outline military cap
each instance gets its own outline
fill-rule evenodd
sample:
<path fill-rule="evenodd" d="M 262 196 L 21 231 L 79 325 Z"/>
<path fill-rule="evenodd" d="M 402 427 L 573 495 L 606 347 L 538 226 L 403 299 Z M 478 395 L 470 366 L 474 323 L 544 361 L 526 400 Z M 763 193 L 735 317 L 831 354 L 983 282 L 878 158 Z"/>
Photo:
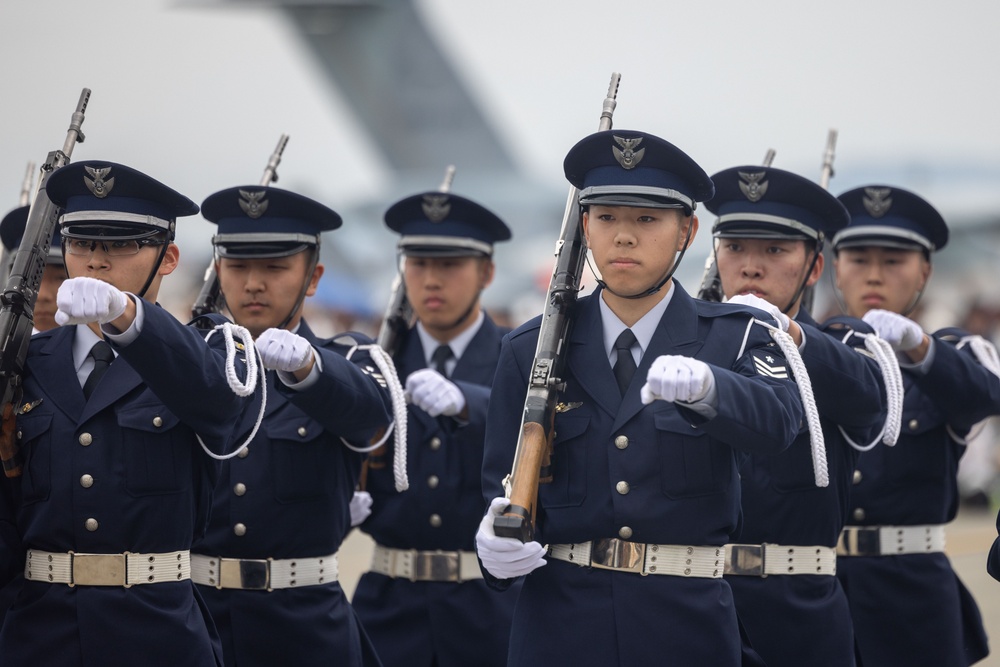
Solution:
<path fill-rule="evenodd" d="M 928 202 L 914 193 L 895 187 L 883 185 L 870 185 L 850 190 L 840 195 L 839 199 L 846 207 L 851 217 L 850 224 L 834 236 L 833 245 L 835 249 L 864 246 L 880 246 L 922 250 L 929 254 L 944 247 L 948 240 L 948 227 L 940 213 Z"/>
<path fill-rule="evenodd" d="M 570 183 L 580 190 L 580 204 L 585 205 L 630 206 L 656 208 L 682 208 L 689 213 L 695 209 L 697 203 L 710 199 L 714 192 L 713 182 L 698 164 L 676 146 L 651 134 L 628 130 L 609 130 L 587 136 L 571 148 L 564 161 L 564 172 Z"/>
<path fill-rule="evenodd" d="M 449 193 L 431 191 L 407 197 L 393 204 L 385 213 L 384 220 L 389 229 L 400 234 L 398 248 L 404 255 L 426 257 L 492 256 L 494 242 L 509 240 L 512 234 L 506 224 L 494 213 L 469 199 Z"/>
<path fill-rule="evenodd" d="M 712 232 L 716 238 L 804 239 L 818 240 L 831 237 L 839 230 L 847 226 L 850 220 L 847 210 L 831 193 L 808 179 L 787 171 L 758 165 L 735 167 L 718 172 L 711 177 L 716 188 L 714 197 L 706 203 L 706 208 L 717 216 Z"/>
<path fill-rule="evenodd" d="M 202 215 L 209 221 L 218 225 L 218 232 L 213 238 L 213 243 L 221 256 L 235 258 L 265 258 L 289 256 L 320 244 L 320 233 L 338 228 L 342 223 L 341 216 L 328 207 L 312 199 L 296 193 L 274 187 L 246 185 L 229 188 L 210 195 L 202 204 Z"/>
<path fill-rule="evenodd" d="M 47 181 L 46 192 L 51 201 L 64 210 L 59 220 L 63 237 L 89 239 L 111 236 L 124 239 L 146 238 L 165 231 L 170 239 L 174 238 L 176 217 L 195 215 L 199 209 L 193 201 L 162 183 L 128 166 L 105 161 L 85 161 L 67 165 L 56 170 Z"/>
<path fill-rule="evenodd" d="M 30 209 L 29 204 L 11 210 L 0 222 L 0 241 L 8 252 L 16 252 L 21 242 Z M 53 229 L 53 235 L 46 262 L 60 265 L 64 263 L 61 249 L 61 237 L 58 224 Z"/>

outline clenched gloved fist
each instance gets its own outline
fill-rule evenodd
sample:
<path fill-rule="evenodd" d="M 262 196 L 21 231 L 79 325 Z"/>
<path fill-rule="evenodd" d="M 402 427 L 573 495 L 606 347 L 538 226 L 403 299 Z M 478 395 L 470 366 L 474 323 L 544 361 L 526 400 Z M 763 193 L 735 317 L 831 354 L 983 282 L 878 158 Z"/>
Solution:
<path fill-rule="evenodd" d="M 476 546 L 478 555 L 485 569 L 494 576 L 500 579 L 508 579 L 525 575 L 546 564 L 544 547 L 536 541 L 522 543 L 516 538 L 496 537 L 493 527 L 494 518 L 500 515 L 509 502 L 504 498 L 496 498 L 491 501 L 490 508 L 482 520 L 476 535 Z"/>
<path fill-rule="evenodd" d="M 310 343 L 302 337 L 287 330 L 272 328 L 263 332 L 255 342 L 265 368 L 289 372 L 294 372 L 307 366 L 313 358 L 313 349 Z"/>
<path fill-rule="evenodd" d="M 410 402 L 434 417 L 441 415 L 452 416 L 460 414 L 467 404 L 464 395 L 456 385 L 435 370 L 429 369 L 422 369 L 411 374 L 406 381 L 405 390 Z"/>
<path fill-rule="evenodd" d="M 359 525 L 370 516 L 373 502 L 372 496 L 367 491 L 355 491 L 350 502 L 350 514 L 352 527 Z"/>
<path fill-rule="evenodd" d="M 78 277 L 65 280 L 60 286 L 57 293 L 57 311 L 54 318 L 59 325 L 95 323 L 103 324 L 113 321 L 125 312 L 129 297 L 123 292 L 107 282 L 87 277 Z"/>
<path fill-rule="evenodd" d="M 675 402 L 693 403 L 705 398 L 714 384 L 714 376 L 710 368 L 706 363 L 690 357 L 675 355 L 663 355 L 654 360 L 647 375 L 647 380 L 641 390 L 640 396 L 643 403 L 648 404 L 655 400 Z"/>
<path fill-rule="evenodd" d="M 728 300 L 728 303 L 745 305 L 750 306 L 771 314 L 778 324 L 779 328 L 783 331 L 787 332 L 790 324 L 789 317 L 776 306 L 766 300 L 751 294 L 738 295 Z"/>
<path fill-rule="evenodd" d="M 915 348 L 923 341 L 924 333 L 920 326 L 915 322 L 906 317 L 887 310 L 873 309 L 864 314 L 863 320 L 873 327 L 882 339 L 886 340 L 896 351 L 905 351 Z"/>

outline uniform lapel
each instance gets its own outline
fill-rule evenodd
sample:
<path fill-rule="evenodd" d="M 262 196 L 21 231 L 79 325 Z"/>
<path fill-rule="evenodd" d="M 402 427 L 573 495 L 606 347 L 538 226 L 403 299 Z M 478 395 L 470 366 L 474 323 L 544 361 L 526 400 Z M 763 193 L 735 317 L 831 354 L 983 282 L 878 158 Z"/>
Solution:
<path fill-rule="evenodd" d="M 85 421 L 97 413 L 113 404 L 142 383 L 142 379 L 136 371 L 129 365 L 125 359 L 119 356 L 111 364 L 94 391 L 89 400 L 85 402 L 81 416 L 81 421 Z M 82 387 L 79 394 L 83 397 Z"/>
<path fill-rule="evenodd" d="M 596 292 L 589 298 L 579 303 L 580 309 L 570 335 L 570 348 L 566 374 L 571 372 L 583 390 L 593 398 L 604 410 L 613 415 L 618 411 L 622 400 L 603 342 L 603 329 L 599 305 L 600 292 Z"/>
<path fill-rule="evenodd" d="M 399 352 L 394 360 L 396 364 L 400 382 L 405 389 L 407 377 L 415 371 L 427 368 L 425 355 L 420 337 L 415 328 L 411 328 L 405 334 L 405 338 Z M 431 417 L 421 409 L 407 405 L 408 411 L 411 419 L 421 423 L 424 432 L 432 431 L 437 428 L 436 418 Z"/>
<path fill-rule="evenodd" d="M 809 325 L 818 328 L 818 325 L 808 312 L 800 308 L 794 319 L 796 322 Z"/>
<path fill-rule="evenodd" d="M 484 314 L 484 320 L 481 326 L 459 359 L 450 379 L 482 384 L 493 377 L 495 370 L 497 352 L 499 348 L 501 336 L 499 330 L 489 317 Z M 487 351 L 494 350 L 492 354 Z"/>
<path fill-rule="evenodd" d="M 77 422 L 84 407 L 85 401 L 82 390 L 74 371 L 74 364 L 72 352 L 75 326 L 59 327 L 41 348 L 40 353 L 31 359 L 31 374 L 35 381 L 40 385 L 43 395 L 73 420 Z M 34 400 L 39 397 L 25 396 L 25 400 Z"/>
<path fill-rule="evenodd" d="M 653 361 L 661 355 L 671 355 L 694 356 L 704 344 L 698 338 L 698 314 L 694 300 L 674 281 L 675 290 L 661 320 L 656 329 L 648 349 L 644 351 L 636 372 L 618 410 L 613 430 L 619 428 L 643 408 L 640 394 Z M 613 373 L 611 380 L 614 387 Z"/>

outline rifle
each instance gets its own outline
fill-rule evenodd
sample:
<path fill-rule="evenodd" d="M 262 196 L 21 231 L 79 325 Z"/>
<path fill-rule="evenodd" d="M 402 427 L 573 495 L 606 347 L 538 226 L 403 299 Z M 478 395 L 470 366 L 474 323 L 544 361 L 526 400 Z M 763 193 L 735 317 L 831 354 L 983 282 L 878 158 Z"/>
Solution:
<path fill-rule="evenodd" d="M 503 482 L 509 504 L 500 516 L 495 517 L 493 526 L 496 536 L 516 538 L 523 542 L 533 540 L 539 484 L 551 481 L 550 461 L 558 394 L 566 387 L 563 377 L 568 340 L 586 256 L 586 243 L 582 233 L 580 195 L 578 188 L 570 187 L 559 238 L 555 250 L 556 261 L 546 297 L 546 307 L 542 317 L 512 470 Z M 603 102 L 599 131 L 611 130 L 620 75 L 613 72 L 607 96 Z"/>
<path fill-rule="evenodd" d="M 221 293 L 221 289 L 215 267 L 214 257 L 205 271 L 203 286 L 192 308 L 192 318 L 198 318 L 203 315 L 220 312 L 225 305 L 224 297 Z M 274 151 L 270 157 L 260 182 L 260 186 L 266 186 L 278 181 L 277 167 L 280 163 L 283 152 L 289 138 L 287 134 L 282 134 Z M 212 326 L 210 322 L 205 322 L 205 326 Z"/>
<path fill-rule="evenodd" d="M 23 458 L 14 433 L 15 428 L 14 411 L 21 398 L 22 379 L 33 322 L 33 308 L 36 300 L 59 212 L 59 208 L 47 196 L 45 187 L 53 172 L 69 163 L 74 146 L 84 141 L 85 137 L 81 129 L 91 90 L 84 87 L 72 118 L 62 150 L 51 151 L 42 166 L 37 188 L 29 212 L 24 232 L 3 291 L 0 295 L 0 340 L 2 344 L 0 355 L 0 403 L 2 407 L 3 423 L 0 432 L 0 457 L 6 477 L 19 477 L 22 472 Z"/>
<path fill-rule="evenodd" d="M 834 175 L 833 163 L 835 155 L 835 149 L 838 133 L 836 129 L 831 128 L 828 133 L 827 143 L 824 153 L 819 183 L 821 187 L 828 190 L 831 177 Z M 808 312 L 812 311 L 815 289 L 815 285 L 805 288 L 801 302 L 800 307 Z"/>
<path fill-rule="evenodd" d="M 389 357 L 394 357 L 399 350 L 403 335 L 410 327 L 414 318 L 414 311 L 407 297 L 405 285 L 402 276 L 403 267 L 401 258 L 399 269 L 392 282 L 390 297 L 376 339 L 377 344 Z M 386 465 L 382 458 L 386 455 L 387 447 L 383 445 L 371 451 L 363 461 L 357 488 L 362 491 L 366 489 L 368 469 L 382 469 Z M 444 178 L 437 191 L 444 193 L 449 192 L 455 175 L 455 165 L 449 165 L 446 169 Z M 373 444 L 382 439 L 386 431 L 381 428 L 371 440 Z"/>
<path fill-rule="evenodd" d="M 26 171 L 19 199 L 18 208 L 27 206 L 30 202 L 32 186 L 34 182 L 34 178 L 35 162 L 29 162 Z M 0 249 L 0 276 L 5 278 L 9 275 L 14 253 L 14 248 L 9 248 L 4 245 Z"/>
<path fill-rule="evenodd" d="M 389 356 L 394 357 L 398 351 L 401 340 L 402 334 L 410 328 L 414 315 L 412 307 L 408 300 L 404 283 L 402 279 L 402 266 L 392 282 L 390 298 L 381 323 L 377 338 L 377 343 Z M 454 165 L 449 165 L 446 170 L 444 178 L 438 192 L 446 193 L 450 191 L 455 173 Z"/>
<path fill-rule="evenodd" d="M 721 285 L 721 281 L 716 264 L 716 254 L 714 248 L 714 239 L 713 242 L 713 247 L 706 260 L 702 280 L 697 294 L 697 298 L 707 301 L 716 302 L 723 302 L 724 296 Z M 762 164 L 766 167 L 770 167 L 776 154 L 775 150 L 769 148 L 766 153 Z"/>
<path fill-rule="evenodd" d="M 819 184 L 825 189 L 829 190 L 829 181 L 834 174 L 833 163 L 835 155 L 835 149 L 838 133 L 836 129 L 831 128 L 828 133 L 827 145 L 825 150 Z"/>
<path fill-rule="evenodd" d="M 24 206 L 29 204 L 31 200 L 31 192 L 34 181 L 34 177 L 35 163 L 29 161 L 26 171 L 19 199 L 19 206 Z"/>

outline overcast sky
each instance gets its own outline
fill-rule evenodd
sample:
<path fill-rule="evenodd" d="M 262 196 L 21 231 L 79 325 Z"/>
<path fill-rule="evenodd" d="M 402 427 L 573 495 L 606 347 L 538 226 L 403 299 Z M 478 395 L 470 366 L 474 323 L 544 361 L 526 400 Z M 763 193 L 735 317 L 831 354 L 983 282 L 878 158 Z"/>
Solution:
<path fill-rule="evenodd" d="M 1000 69 L 1000 3 L 983 0 L 950 3 L 949 8 L 903 0 L 812 2 L 782 0 L 760 3 L 730 0 L 711 2 L 506 0 L 502 3 L 464 0 L 418 0 L 431 27 L 525 169 L 561 184 L 561 161 L 569 146 L 596 127 L 596 110 L 612 70 L 623 73 L 615 126 L 648 130 L 672 140 L 711 172 L 739 163 L 759 161 L 768 147 L 777 149 L 776 166 L 817 174 L 828 127 L 840 130 L 837 161 L 841 174 L 863 163 L 966 166 L 994 171 L 1000 163 L 996 76 Z M 15 201 L 26 162 L 61 144 L 68 118 L 83 86 L 94 90 L 85 129 L 92 138 L 73 158 L 103 157 L 144 166 L 198 200 L 243 174 L 246 158 L 257 164 L 283 131 L 293 136 L 284 170 L 289 180 L 316 181 L 333 199 L 377 193 L 381 177 L 378 159 L 364 151 L 357 124 L 345 113 L 339 92 L 322 76 L 283 17 L 265 6 L 192 0 L 105 0 L 97 4 L 66 0 L 5 1 L 0 8 L 0 156 L 0 200 Z"/>
<path fill-rule="evenodd" d="M 839 129 L 833 192 L 878 179 L 922 192 L 951 218 L 1000 209 L 1000 133 L 998 125 L 1000 2 L 981 0 L 937 4 L 899 0 L 666 2 L 662 0 L 503 0 L 416 0 L 433 31 L 526 173 L 558 190 L 563 187 L 562 160 L 569 147 L 596 128 L 601 99 L 613 70 L 623 74 L 614 125 L 653 132 L 679 145 L 710 173 L 733 165 L 759 162 L 769 147 L 778 151 L 774 165 L 818 178 L 827 130 Z M 337 208 L 377 199 L 389 176 L 374 152 L 365 150 L 364 131 L 345 109 L 342 92 L 323 76 L 287 20 L 264 4 L 160 0 L 33 0 L 0 2 L 0 209 L 15 206 L 28 160 L 39 162 L 63 141 L 70 114 L 83 86 L 94 90 L 84 127 L 88 142 L 78 145 L 72 159 L 107 158 L 145 170 L 200 202 L 206 195 L 237 182 L 256 181 L 280 133 L 291 134 L 279 185 L 304 191 Z M 200 220 L 185 223 L 195 243 L 206 243 L 213 227 Z"/>

